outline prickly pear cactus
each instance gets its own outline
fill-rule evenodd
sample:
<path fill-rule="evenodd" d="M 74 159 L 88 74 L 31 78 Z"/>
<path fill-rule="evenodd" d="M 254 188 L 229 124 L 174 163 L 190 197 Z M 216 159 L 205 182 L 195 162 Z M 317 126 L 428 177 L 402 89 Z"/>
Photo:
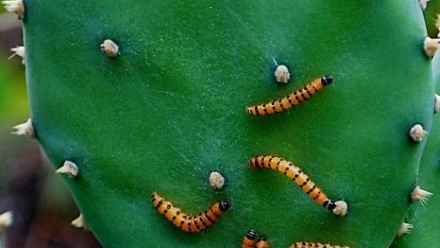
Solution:
<path fill-rule="evenodd" d="M 440 139 L 438 139 L 440 132 L 440 121 L 439 116 L 435 116 L 429 139 L 421 160 L 417 177 L 417 184 L 428 190 L 433 194 L 428 202 L 422 202 L 417 204 L 413 204 L 406 214 L 405 220 L 412 225 L 411 235 L 405 235 L 396 239 L 392 247 L 398 248 L 405 247 L 432 247 L 440 243 L 440 238 L 437 233 L 438 228 L 440 227 L 439 223 L 440 217 L 438 210 L 440 206 L 440 193 L 439 188 L 440 180 L 438 172 L 440 159 L 439 154 Z M 436 89 L 438 93 L 440 90 L 440 74 L 437 69 L 435 76 L 436 84 Z M 434 68 L 440 68 L 440 57 L 437 55 L 432 64 Z"/>
<path fill-rule="evenodd" d="M 434 67 L 422 48 L 427 32 L 419 2 L 414 0 L 362 1 L 341 0 L 327 1 L 207 1 L 93 1 L 29 0 L 24 2 L 25 57 L 33 129 L 36 138 L 58 169 L 68 160 L 77 166 L 78 172 L 64 177 L 91 231 L 105 247 L 186 247 L 238 247 L 250 227 L 265 236 L 274 247 L 286 247 L 299 240 L 362 247 L 389 247 L 401 225 L 411 202 L 409 196 L 416 185 L 420 159 L 427 139 L 416 142 L 408 136 L 410 129 L 417 124 L 430 131 L 433 118 L 434 100 Z M 318 205 L 287 177 L 272 170 L 251 169 L 248 164 L 248 159 L 263 154 L 276 155 L 291 161 L 301 168 L 331 200 L 343 200 L 349 205 L 346 216 L 338 216 Z M 189 214 L 202 212 L 217 201 L 227 200 L 232 206 L 203 233 L 187 233 L 175 227 L 157 212 L 150 199 L 155 191 Z M 246 107 L 279 98 L 324 75 L 331 75 L 334 81 L 305 103 L 275 115 L 253 116 L 245 112 Z M 279 85 L 273 77 L 276 64 L 285 64 L 290 71 L 290 83 Z M 210 188 L 208 178 L 214 170 L 225 176 L 225 185 L 220 191 Z"/>

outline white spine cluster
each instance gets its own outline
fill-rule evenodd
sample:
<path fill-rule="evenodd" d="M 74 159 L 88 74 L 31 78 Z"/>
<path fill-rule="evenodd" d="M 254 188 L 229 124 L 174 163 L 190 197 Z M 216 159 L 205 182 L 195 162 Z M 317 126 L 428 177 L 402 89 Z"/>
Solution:
<path fill-rule="evenodd" d="M 86 225 L 85 221 L 82 214 L 81 213 L 78 217 L 71 222 L 71 225 L 77 228 L 81 228 L 85 229 L 87 228 Z"/>
<path fill-rule="evenodd" d="M 17 46 L 13 48 L 11 48 L 11 50 L 13 53 L 9 58 L 9 59 L 15 56 L 18 56 L 22 58 L 22 64 L 25 64 L 25 50 L 24 46 Z"/>
<path fill-rule="evenodd" d="M 32 138 L 36 137 L 35 136 L 34 130 L 31 119 L 28 119 L 28 121 L 24 123 L 17 125 L 12 128 L 12 134 L 19 136 L 26 136 Z"/>
<path fill-rule="evenodd" d="M 413 225 L 408 223 L 403 222 L 400 227 L 397 234 L 399 236 L 401 236 L 405 234 L 409 234 L 411 231 L 413 227 Z"/>
<path fill-rule="evenodd" d="M 424 129 L 422 125 L 418 124 L 415 124 L 410 130 L 409 135 L 414 142 L 421 142 L 426 135 L 428 135 L 428 132 L 425 130 Z"/>
<path fill-rule="evenodd" d="M 77 176 L 78 174 L 78 168 L 76 164 L 70 161 L 65 161 L 62 167 L 58 168 L 56 171 L 57 174 L 63 174 L 67 175 L 72 178 Z"/>
<path fill-rule="evenodd" d="M 433 57 L 437 50 L 440 46 L 440 38 L 434 38 L 426 37 L 424 41 L 424 48 L 425 54 L 429 57 Z"/>
<path fill-rule="evenodd" d="M 7 228 L 12 225 L 13 221 L 13 216 L 11 211 L 8 211 L 1 214 L 0 215 L 0 232 L 1 232 Z"/>
<path fill-rule="evenodd" d="M 23 1 L 21 0 L 3 0 L 2 3 L 5 9 L 9 12 L 14 13 L 18 15 L 19 19 L 23 19 L 24 17 L 24 10 L 25 12 Z"/>
<path fill-rule="evenodd" d="M 101 51 L 109 57 L 115 57 L 119 55 L 119 46 L 113 41 L 109 39 L 105 39 L 101 45 L 100 44 Z"/>

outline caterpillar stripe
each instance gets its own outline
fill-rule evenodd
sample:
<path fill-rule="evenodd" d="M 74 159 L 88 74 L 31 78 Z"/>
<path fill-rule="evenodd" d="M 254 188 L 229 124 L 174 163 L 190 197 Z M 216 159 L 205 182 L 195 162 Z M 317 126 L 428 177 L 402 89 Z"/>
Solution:
<path fill-rule="evenodd" d="M 182 212 L 180 208 L 174 207 L 172 203 L 166 200 L 155 192 L 154 192 L 151 197 L 152 202 L 158 212 L 162 215 L 177 227 L 186 232 L 191 232 L 196 233 L 204 230 L 214 223 L 223 213 L 225 211 L 230 208 L 231 204 L 226 201 L 222 201 L 214 203 L 211 207 L 202 212 L 197 215 L 193 216 Z"/>
<path fill-rule="evenodd" d="M 306 242 L 302 241 L 304 242 L 297 242 L 291 245 L 290 248 L 350 248 L 347 246 L 343 246 L 327 244 L 315 243 L 310 242 Z"/>
<path fill-rule="evenodd" d="M 245 237 L 243 239 L 242 243 L 241 248 L 254 248 L 254 247 L 256 240 L 256 233 L 254 229 L 249 229 Z"/>
<path fill-rule="evenodd" d="M 336 215 L 345 215 L 347 211 L 347 205 L 344 201 L 340 201 L 334 202 L 327 197 L 315 183 L 311 180 L 309 176 L 304 173 L 301 169 L 285 159 L 270 155 L 261 155 L 253 158 L 249 160 L 249 165 L 254 168 L 267 168 L 276 170 L 282 173 L 288 177 L 292 180 L 311 198 L 318 204 L 329 210 L 333 211 Z"/>
<path fill-rule="evenodd" d="M 247 113 L 253 115 L 263 115 L 272 114 L 284 111 L 289 109 L 296 105 L 298 105 L 305 101 L 315 94 L 325 86 L 331 84 L 333 80 L 332 76 L 324 76 L 314 80 L 302 88 L 293 92 L 287 96 L 270 102 L 258 105 L 251 106 L 246 109 Z"/>

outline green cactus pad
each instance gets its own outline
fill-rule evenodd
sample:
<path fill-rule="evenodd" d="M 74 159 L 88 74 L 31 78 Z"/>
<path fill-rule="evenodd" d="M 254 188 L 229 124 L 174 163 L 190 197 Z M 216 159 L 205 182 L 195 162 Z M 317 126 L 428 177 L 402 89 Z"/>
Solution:
<path fill-rule="evenodd" d="M 420 202 L 415 202 L 408 211 L 405 218 L 405 222 L 412 224 L 413 228 L 410 234 L 399 237 L 393 242 L 393 247 L 397 248 L 412 247 L 431 247 L 436 244 L 440 244 L 440 238 L 438 234 L 440 217 L 439 211 L 440 205 L 440 189 L 439 191 L 440 178 L 439 174 L 440 156 L 439 150 L 440 144 L 439 133 L 440 135 L 440 117 L 437 113 L 434 117 L 433 126 L 429 135 L 429 140 L 420 162 L 420 166 L 416 182 L 423 190 L 433 193 L 424 204 Z M 436 87 L 438 93 L 440 90 L 440 72 L 436 69 L 434 77 L 437 83 Z M 434 68 L 440 68 L 440 55 L 437 53 L 433 61 L 432 66 Z"/>
<path fill-rule="evenodd" d="M 253 228 L 268 237 L 274 247 L 285 247 L 296 241 L 304 240 L 362 247 L 387 247 L 391 242 L 410 203 L 408 195 L 413 186 L 425 142 L 415 143 L 407 137 L 411 126 L 420 122 L 428 131 L 431 126 L 434 85 L 429 58 L 424 55 L 422 47 L 426 31 L 421 9 L 415 0 L 395 0 L 372 2 L 344 0 L 334 1 L 217 1 L 87 1 L 34 0 L 26 2 L 25 30 L 26 64 L 32 116 L 38 140 L 57 168 L 66 160 L 74 161 L 80 169 L 79 178 L 64 178 L 91 230 L 105 247 L 237 247 L 248 229 Z M 274 154 L 294 162 L 333 200 L 345 200 L 350 207 L 346 217 L 339 217 L 315 203 L 286 177 L 274 171 L 252 169 L 247 166 L 247 159 L 260 154 Z M 218 200 L 229 200 L 233 205 L 213 226 L 198 234 L 184 233 L 158 214 L 149 197 L 155 191 L 188 213 L 199 213 Z M 247 115 L 245 107 L 281 97 L 315 79 L 327 74 L 332 75 L 335 81 L 305 103 L 286 112 L 264 117 Z M 286 85 L 275 84 L 273 59 L 288 66 L 291 72 L 291 82 Z M 226 177 L 226 186 L 220 191 L 213 191 L 208 184 L 208 176 L 213 171 L 219 171 Z M 100 51 L 100 43 L 110 38 L 119 45 L 120 55 L 110 59 Z"/>

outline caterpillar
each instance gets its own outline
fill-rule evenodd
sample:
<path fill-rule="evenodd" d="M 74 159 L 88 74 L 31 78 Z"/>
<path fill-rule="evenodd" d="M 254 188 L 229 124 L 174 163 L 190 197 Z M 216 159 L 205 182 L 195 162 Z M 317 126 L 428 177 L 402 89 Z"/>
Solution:
<path fill-rule="evenodd" d="M 253 229 L 249 229 L 245 237 L 243 239 L 242 243 L 241 248 L 253 248 L 255 244 L 256 238 L 256 231 Z"/>
<path fill-rule="evenodd" d="M 350 248 L 347 246 L 343 246 L 327 244 L 315 243 L 310 242 L 306 242 L 302 241 L 304 242 L 297 242 L 291 245 L 290 248 Z"/>
<path fill-rule="evenodd" d="M 263 115 L 272 114 L 284 111 L 289 109 L 296 105 L 298 105 L 308 99 L 325 86 L 331 84 L 333 80 L 332 76 L 327 75 L 316 79 L 302 88 L 293 92 L 287 96 L 270 102 L 252 106 L 246 108 L 246 113 L 253 115 Z"/>
<path fill-rule="evenodd" d="M 270 244 L 267 239 L 266 237 L 262 236 L 260 236 L 257 240 L 254 247 L 257 248 L 270 248 Z"/>
<path fill-rule="evenodd" d="M 282 173 L 288 177 L 292 180 L 311 198 L 318 204 L 329 210 L 333 211 L 334 214 L 342 216 L 346 215 L 347 209 L 347 204 L 343 201 L 337 201 L 335 202 L 329 199 L 321 190 L 301 169 L 285 159 L 270 155 L 262 155 L 249 159 L 249 165 L 254 168 L 267 168 L 276 170 Z"/>
<path fill-rule="evenodd" d="M 229 202 L 225 201 L 216 202 L 210 207 L 197 215 L 192 216 L 188 214 L 182 212 L 180 208 L 174 207 L 172 203 L 166 200 L 155 192 L 151 195 L 151 200 L 157 211 L 177 227 L 186 232 L 191 232 L 196 233 L 204 230 L 214 223 L 225 211 L 229 209 L 231 205 Z"/>

